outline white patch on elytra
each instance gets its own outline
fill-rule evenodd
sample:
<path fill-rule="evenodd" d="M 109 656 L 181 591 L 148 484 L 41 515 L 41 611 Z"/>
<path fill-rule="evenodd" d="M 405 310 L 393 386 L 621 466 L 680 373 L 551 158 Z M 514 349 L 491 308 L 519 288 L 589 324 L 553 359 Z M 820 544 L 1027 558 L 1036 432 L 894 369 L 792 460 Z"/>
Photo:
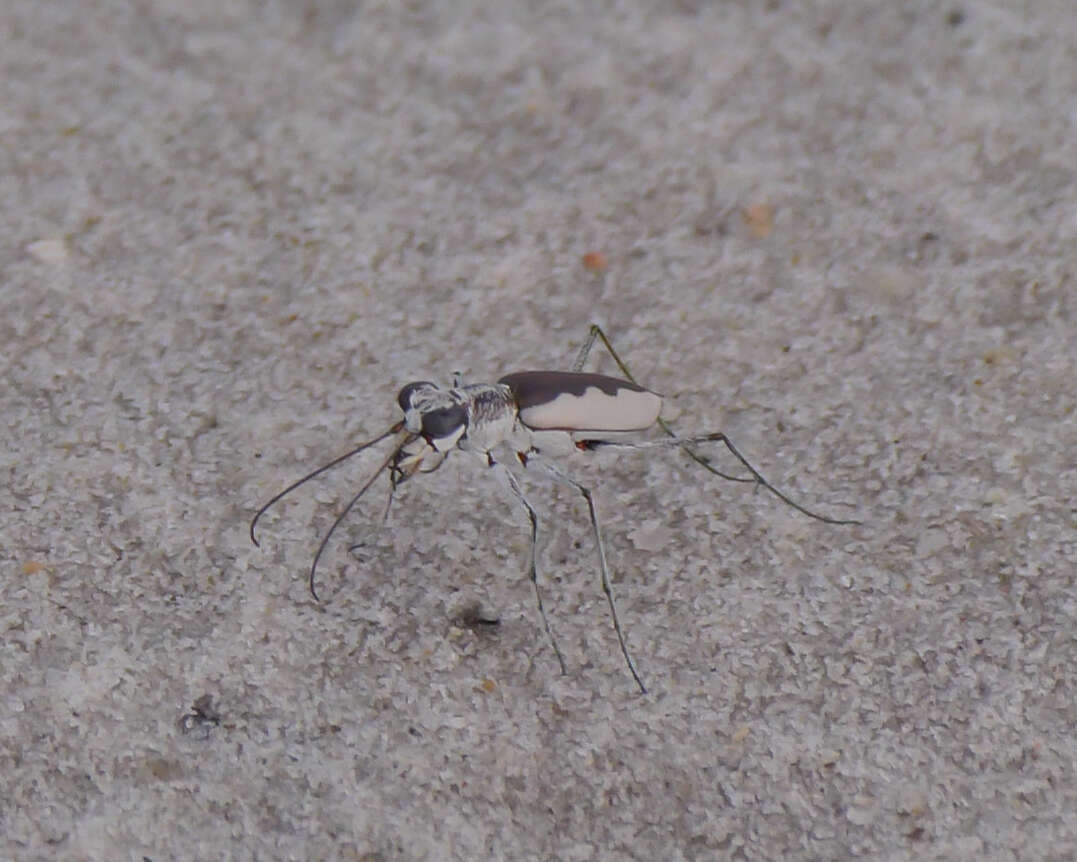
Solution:
<path fill-rule="evenodd" d="M 611 395 L 596 386 L 588 386 L 581 395 L 564 393 L 549 401 L 521 409 L 519 415 L 521 421 L 532 429 L 562 429 L 596 431 L 629 431 L 647 429 L 657 420 L 662 401 L 655 393 L 624 388 Z"/>

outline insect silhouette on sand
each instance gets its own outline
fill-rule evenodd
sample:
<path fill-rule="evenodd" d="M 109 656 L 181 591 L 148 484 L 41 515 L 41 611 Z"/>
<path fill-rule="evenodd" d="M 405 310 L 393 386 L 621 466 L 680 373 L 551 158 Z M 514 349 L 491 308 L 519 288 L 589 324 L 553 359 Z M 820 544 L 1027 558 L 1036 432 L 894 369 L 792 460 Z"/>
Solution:
<path fill-rule="evenodd" d="M 385 524 L 396 488 L 417 474 L 435 471 L 454 449 L 472 453 L 500 478 L 526 512 L 531 526 L 527 569 L 535 594 L 540 616 L 562 673 L 568 672 L 545 610 L 536 567 L 538 516 L 522 490 L 516 477 L 493 453 L 498 447 L 512 454 L 523 468 L 538 467 L 555 481 L 573 488 L 586 502 L 596 547 L 601 583 L 623 658 L 641 694 L 647 691 L 629 651 L 617 613 L 594 492 L 565 473 L 544 451 L 616 449 L 634 451 L 681 449 L 704 468 L 723 479 L 759 485 L 805 516 L 832 525 L 860 524 L 858 520 L 830 518 L 804 508 L 768 482 L 721 431 L 678 437 L 659 415 L 662 398 L 638 384 L 602 329 L 593 324 L 571 371 L 526 371 L 507 374 L 495 383 L 462 384 L 457 380 L 445 390 L 428 381 L 409 382 L 399 391 L 397 401 L 405 416 L 383 432 L 292 483 L 258 510 L 250 525 L 251 541 L 260 547 L 254 531 L 260 518 L 277 501 L 306 482 L 384 440 L 392 438 L 392 449 L 337 517 L 317 548 L 309 573 L 309 591 L 317 599 L 315 580 L 318 563 L 334 531 L 382 473 L 389 473 L 389 497 L 381 523 Z M 721 443 L 751 475 L 737 477 L 720 471 L 693 447 L 714 442 Z M 598 339 L 616 363 L 624 378 L 582 372 L 583 365 Z M 657 440 L 624 439 L 657 424 L 669 439 Z"/>

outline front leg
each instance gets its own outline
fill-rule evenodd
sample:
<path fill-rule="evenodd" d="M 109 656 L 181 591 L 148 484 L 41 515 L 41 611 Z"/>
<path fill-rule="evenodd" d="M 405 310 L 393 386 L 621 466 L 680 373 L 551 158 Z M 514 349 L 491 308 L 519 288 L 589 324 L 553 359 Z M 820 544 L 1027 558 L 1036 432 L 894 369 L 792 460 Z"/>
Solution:
<path fill-rule="evenodd" d="M 487 452 L 485 456 L 488 465 L 498 479 L 505 485 L 526 511 L 530 522 L 530 537 L 527 568 L 529 578 L 532 584 L 541 618 L 563 675 L 567 673 L 564 659 L 550 625 L 546 614 L 537 576 L 537 541 L 538 517 L 534 508 L 526 498 L 514 474 Z M 518 453 L 522 463 L 526 463 L 526 454 Z"/>

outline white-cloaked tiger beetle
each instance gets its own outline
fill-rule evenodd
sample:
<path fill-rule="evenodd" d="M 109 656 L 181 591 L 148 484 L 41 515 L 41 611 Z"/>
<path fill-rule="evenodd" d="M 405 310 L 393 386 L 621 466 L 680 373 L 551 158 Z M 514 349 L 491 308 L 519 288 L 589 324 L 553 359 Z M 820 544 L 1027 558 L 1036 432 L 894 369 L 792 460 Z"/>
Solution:
<path fill-rule="evenodd" d="M 255 528 L 260 517 L 275 503 L 302 484 L 385 439 L 392 438 L 392 448 L 376 470 L 342 510 L 317 548 L 309 573 L 309 590 L 316 600 L 315 577 L 318 563 L 334 531 L 382 472 L 389 475 L 390 492 L 382 522 L 386 520 L 396 488 L 416 474 L 435 471 L 454 449 L 476 454 L 484 465 L 495 472 L 526 511 L 531 527 L 527 567 L 544 627 L 563 674 L 567 668 L 545 612 L 536 570 L 537 513 L 524 494 L 514 473 L 492 454 L 499 447 L 511 453 L 522 467 L 538 467 L 554 480 L 575 489 L 586 500 L 597 551 L 601 582 L 624 660 L 642 694 L 647 691 L 627 647 L 617 613 L 594 493 L 571 477 L 546 456 L 549 451 L 613 449 L 640 450 L 680 448 L 709 471 L 727 480 L 749 482 L 764 488 L 804 515 L 828 524 L 849 525 L 860 521 L 822 516 L 797 503 L 768 482 L 721 431 L 679 438 L 659 416 L 662 398 L 638 384 L 600 327 L 593 325 L 571 371 L 526 371 L 507 374 L 494 383 L 462 384 L 457 380 L 447 389 L 426 381 L 409 382 L 398 392 L 397 403 L 405 416 L 375 438 L 363 443 L 288 486 L 259 509 L 250 524 L 250 536 L 256 547 Z M 692 447 L 711 442 L 721 442 L 751 476 L 733 476 L 720 471 Z M 618 366 L 624 379 L 581 371 L 596 340 L 600 340 Z M 645 430 L 657 424 L 670 439 L 646 441 L 623 439 L 622 435 Z"/>

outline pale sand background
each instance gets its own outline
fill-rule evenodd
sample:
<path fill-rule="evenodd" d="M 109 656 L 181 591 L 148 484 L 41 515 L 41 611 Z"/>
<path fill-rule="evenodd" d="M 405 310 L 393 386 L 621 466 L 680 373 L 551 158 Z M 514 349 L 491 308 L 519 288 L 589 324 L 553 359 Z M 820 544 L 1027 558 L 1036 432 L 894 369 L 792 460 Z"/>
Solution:
<path fill-rule="evenodd" d="M 1065 859 L 1077 845 L 1075 576 L 1077 8 L 1071 1 L 642 3 L 7 2 L 0 11 L 4 478 L 0 772 L 0 857 L 24 859 L 879 859 Z M 305 567 L 334 510 L 373 464 L 367 459 L 299 493 L 265 520 L 261 552 L 246 537 L 251 511 L 291 479 L 396 419 L 395 389 L 412 378 L 491 380 L 510 369 L 568 366 L 590 320 L 604 321 L 639 376 L 667 397 L 667 415 L 681 431 L 724 428 L 769 477 L 810 506 L 867 520 L 863 528 L 822 527 L 750 488 L 709 479 L 682 458 L 574 458 L 565 466 L 599 488 L 624 625 L 651 694 L 638 696 L 616 651 L 581 502 L 539 480 L 527 486 L 545 518 L 541 561 L 549 608 L 571 671 L 558 677 L 523 570 L 524 519 L 464 457 L 405 489 L 382 541 L 357 560 L 346 547 L 369 533 L 385 489 L 340 532 L 325 561 L 321 606 L 306 595 Z M 503 620 L 494 631 L 463 627 L 460 615 L 474 603 Z M 179 722 L 206 693 L 221 716 L 219 726 Z M 604 276 L 580 263 L 593 250 L 609 257 Z"/>

